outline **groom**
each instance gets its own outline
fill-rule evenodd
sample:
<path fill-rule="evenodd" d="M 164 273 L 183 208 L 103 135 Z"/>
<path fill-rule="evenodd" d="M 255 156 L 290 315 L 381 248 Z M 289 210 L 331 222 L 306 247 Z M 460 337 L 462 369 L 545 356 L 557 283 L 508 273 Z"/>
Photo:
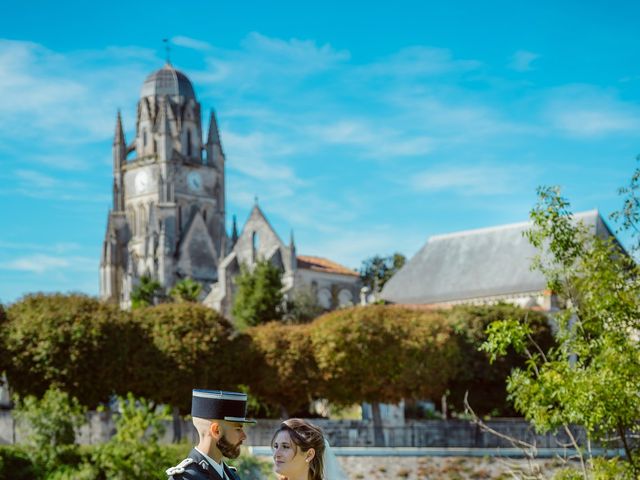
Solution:
<path fill-rule="evenodd" d="M 223 458 L 237 458 L 240 453 L 240 446 L 247 437 L 243 429 L 244 424 L 257 422 L 245 418 L 246 414 L 247 395 L 242 393 L 195 389 L 192 394 L 192 409 L 191 413 L 194 425 L 198 433 L 199 440 L 198 444 L 180 464 L 166 470 L 169 480 L 240 480 L 235 470 L 224 463 Z"/>

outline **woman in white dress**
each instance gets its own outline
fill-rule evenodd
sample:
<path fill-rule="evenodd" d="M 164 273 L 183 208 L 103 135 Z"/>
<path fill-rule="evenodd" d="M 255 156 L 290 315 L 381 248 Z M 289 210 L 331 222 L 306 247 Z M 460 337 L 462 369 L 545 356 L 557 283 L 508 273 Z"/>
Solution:
<path fill-rule="evenodd" d="M 276 431 L 272 439 L 272 444 L 274 464 L 274 470 L 281 480 L 347 480 L 347 479 L 320 428 L 303 419 L 292 418 L 283 422 Z"/>

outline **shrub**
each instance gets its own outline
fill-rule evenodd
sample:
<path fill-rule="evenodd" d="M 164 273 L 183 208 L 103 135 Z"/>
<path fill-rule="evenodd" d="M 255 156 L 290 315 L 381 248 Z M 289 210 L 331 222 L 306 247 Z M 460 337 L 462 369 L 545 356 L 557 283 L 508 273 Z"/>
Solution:
<path fill-rule="evenodd" d="M 136 398 L 130 393 L 126 398 L 118 397 L 115 418 L 116 434 L 106 443 L 97 447 L 92 454 L 92 463 L 99 472 L 100 477 L 112 480 L 121 480 L 134 478 L 140 480 L 148 480 L 165 479 L 164 471 L 158 465 L 170 464 L 173 459 L 168 455 L 170 451 L 161 447 L 158 442 L 164 431 L 163 421 L 169 418 L 167 409 L 155 409 L 151 403 L 144 399 Z"/>
<path fill-rule="evenodd" d="M 33 465 L 27 453 L 21 448 L 13 446 L 0 446 L 0 480 L 33 480 L 38 478 L 39 473 Z"/>
<path fill-rule="evenodd" d="M 41 400 L 33 396 L 18 399 L 14 413 L 16 419 L 22 428 L 28 427 L 25 445 L 27 455 L 37 469 L 45 473 L 53 472 L 62 465 L 78 463 L 79 458 L 77 445 L 75 441 L 75 431 L 86 421 L 85 412 L 76 399 L 57 389 L 53 388 L 48 390 Z"/>

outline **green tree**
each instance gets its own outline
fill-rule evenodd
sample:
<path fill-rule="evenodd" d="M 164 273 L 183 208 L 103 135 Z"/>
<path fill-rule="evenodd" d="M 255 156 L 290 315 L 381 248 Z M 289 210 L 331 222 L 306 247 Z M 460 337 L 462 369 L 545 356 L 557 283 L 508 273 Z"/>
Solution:
<path fill-rule="evenodd" d="M 373 292 L 380 292 L 388 280 L 399 270 L 403 267 L 406 261 L 406 257 L 397 252 L 389 256 L 384 257 L 376 255 L 363 261 L 360 270 L 360 277 L 364 286 L 368 287 Z"/>
<path fill-rule="evenodd" d="M 279 406 L 283 418 L 289 418 L 292 414 L 299 415 L 307 412 L 310 403 L 319 389 L 320 378 L 317 364 L 314 357 L 312 344 L 310 336 L 310 325 L 284 325 L 279 322 L 271 322 L 259 326 L 250 328 L 246 332 L 251 338 L 257 357 L 258 372 L 254 377 L 251 387 L 251 392 L 270 404 Z"/>
<path fill-rule="evenodd" d="M 542 313 L 506 304 L 500 304 L 489 306 L 458 306 L 445 313 L 452 323 L 461 354 L 459 372 L 449 381 L 447 402 L 452 411 L 464 412 L 464 399 L 467 391 L 470 404 L 475 412 L 480 415 L 517 416 L 512 403 L 507 400 L 506 382 L 511 370 L 516 367 L 523 368 L 526 360 L 511 348 L 506 355 L 491 362 L 488 353 L 478 349 L 487 339 L 486 329 L 494 321 L 516 318 L 527 322 L 531 327 L 533 340 L 545 350 L 551 348 L 553 341 L 549 319 Z"/>
<path fill-rule="evenodd" d="M 442 314 L 379 305 L 338 310 L 322 316 L 311 324 L 311 338 L 316 361 L 322 375 L 322 396 L 339 405 L 367 402 L 372 404 L 377 446 L 383 444 L 379 403 L 396 403 L 405 398 L 415 399 L 438 398 L 444 393 L 448 382 L 455 373 L 458 363 L 458 350 L 450 324 Z"/>
<path fill-rule="evenodd" d="M 490 325 L 488 339 L 483 348 L 495 358 L 504 355 L 509 346 L 527 357 L 526 367 L 514 370 L 508 380 L 508 392 L 516 407 L 541 432 L 563 429 L 570 435 L 569 425 L 578 425 L 584 428 L 589 440 L 605 441 L 614 437 L 619 438 L 626 454 L 620 465 L 626 465 L 626 477 L 621 474 L 619 478 L 636 478 L 640 473 L 637 444 L 632 441 L 632 435 L 638 432 L 640 413 L 640 346 L 635 335 L 640 329 L 640 271 L 633 259 L 626 255 L 614 239 L 597 237 L 594 231 L 572 217 L 568 203 L 556 188 L 540 188 L 538 202 L 530 214 L 534 225 L 527 236 L 540 253 L 533 264 L 546 275 L 550 289 L 565 300 L 566 307 L 554 317 L 557 325 L 557 347 L 545 351 L 531 341 L 532 326 L 515 318 L 495 322 Z M 590 478 L 603 464 L 596 462 L 574 440 L 574 446 L 580 453 L 582 478 Z"/>
<path fill-rule="evenodd" d="M 197 302 L 199 298 L 202 288 L 201 284 L 189 278 L 185 278 L 185 279 L 178 281 L 170 291 L 170 295 L 173 300 L 177 302 Z"/>
<path fill-rule="evenodd" d="M 138 309 L 132 312 L 135 321 L 139 323 L 145 332 L 145 336 L 152 345 L 150 355 L 158 355 L 149 359 L 155 372 L 148 374 L 149 380 L 145 387 L 150 390 L 144 393 L 154 401 L 170 404 L 186 414 L 190 408 L 192 388 L 217 389 L 232 389 L 243 379 L 237 374 L 239 352 L 234 347 L 233 338 L 235 331 L 230 323 L 217 312 L 201 304 L 187 303 L 173 303 Z"/>
<path fill-rule="evenodd" d="M 243 327 L 254 326 L 272 321 L 281 319 L 283 314 L 283 301 L 281 271 L 267 260 L 259 260 L 251 271 L 246 266 L 242 266 L 241 273 L 235 278 L 236 290 L 232 310 L 232 314 L 238 326 Z"/>
<path fill-rule="evenodd" d="M 26 296 L 9 307 L 1 337 L 3 354 L 11 360 L 5 363 L 6 374 L 13 390 L 19 394 L 41 397 L 51 385 L 77 398 L 84 406 L 93 407 L 106 400 L 116 390 L 126 369 L 126 343 L 122 334 L 128 315 L 112 305 L 103 304 L 94 298 L 82 295 L 35 294 Z"/>
<path fill-rule="evenodd" d="M 156 298 L 161 292 L 161 286 L 159 282 L 146 275 L 140 278 L 140 282 L 132 290 L 131 295 L 132 307 L 133 309 L 153 305 Z"/>

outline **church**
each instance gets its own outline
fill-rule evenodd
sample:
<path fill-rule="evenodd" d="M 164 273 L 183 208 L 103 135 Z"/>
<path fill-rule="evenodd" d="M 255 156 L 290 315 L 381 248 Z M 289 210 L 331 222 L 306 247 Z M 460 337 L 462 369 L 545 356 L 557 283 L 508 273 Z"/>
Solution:
<path fill-rule="evenodd" d="M 282 272 L 283 292 L 286 297 L 301 288 L 312 289 L 321 307 L 328 310 L 357 303 L 361 282 L 357 272 L 324 258 L 298 255 L 292 234 L 286 245 L 277 234 L 256 202 L 240 234 L 234 218 L 231 235 L 226 231 L 225 180 L 225 158 L 215 113 L 210 113 L 206 140 L 203 134 L 201 107 L 190 80 L 168 62 L 164 67 L 150 74 L 143 83 L 137 108 L 136 135 L 130 143 L 126 141 L 121 117 L 118 111 L 113 147 L 113 204 L 109 212 L 100 265 L 100 296 L 102 300 L 117 303 L 123 308 L 131 307 L 131 293 L 142 277 L 150 277 L 158 281 L 166 294 L 179 280 L 190 278 L 202 285 L 201 301 L 229 317 L 235 290 L 234 280 L 244 265 L 250 269 L 260 259 L 268 260 Z"/>
<path fill-rule="evenodd" d="M 533 258 L 539 253 L 523 234 L 534 225 L 529 221 L 434 236 L 385 284 L 380 296 L 387 303 L 423 308 L 449 308 L 455 305 L 488 305 L 504 302 L 539 311 L 550 312 L 557 310 L 560 306 L 561 299 L 548 289 L 547 281 L 541 271 L 531 268 Z M 593 210 L 574 214 L 574 220 L 581 223 L 597 236 L 604 239 L 612 237 L 624 252 L 624 249 L 598 211 Z"/>

